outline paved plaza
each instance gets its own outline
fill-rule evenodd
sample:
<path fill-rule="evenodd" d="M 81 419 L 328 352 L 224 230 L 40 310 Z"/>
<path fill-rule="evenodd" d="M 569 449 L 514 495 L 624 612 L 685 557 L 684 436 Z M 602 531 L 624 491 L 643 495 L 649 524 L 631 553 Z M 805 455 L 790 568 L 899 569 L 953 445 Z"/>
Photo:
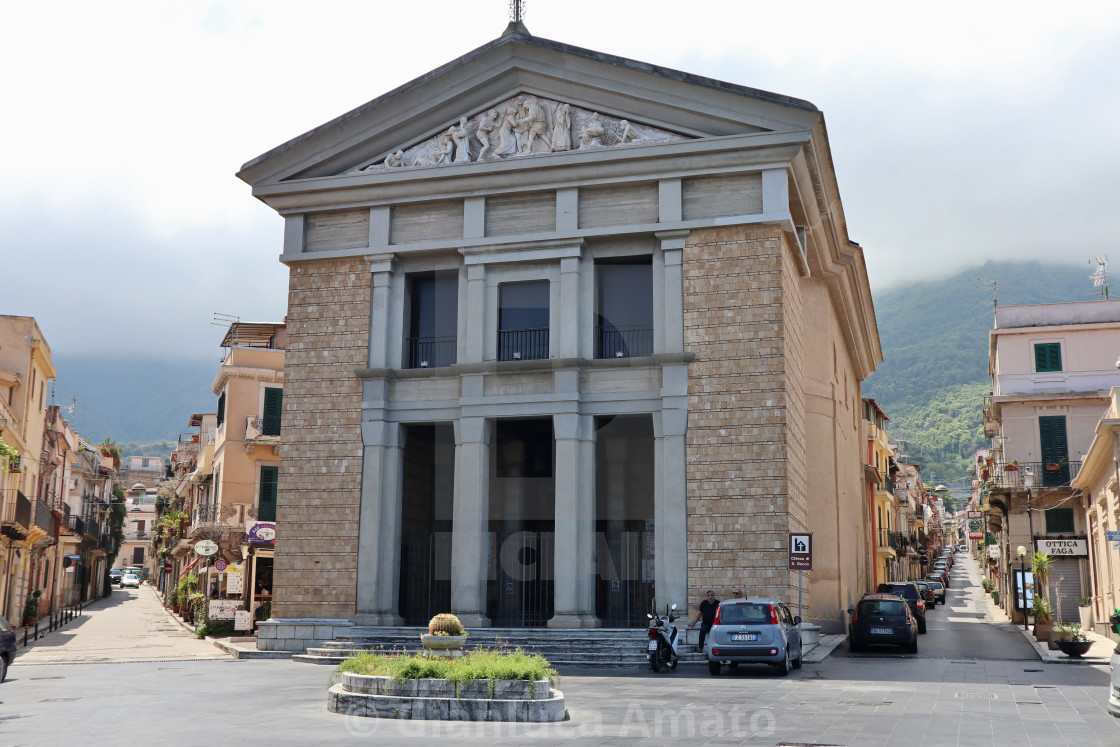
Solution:
<path fill-rule="evenodd" d="M 639 744 L 880 745 L 1022 745 L 1083 747 L 1120 744 L 1120 722 L 1107 714 L 1108 666 L 1100 664 L 1075 665 L 1044 661 L 1015 626 L 995 618 L 979 590 L 967 584 L 970 570 L 962 563 L 947 606 L 937 606 L 918 656 L 889 652 L 851 656 L 843 644 L 822 661 L 780 678 L 763 666 L 713 678 L 700 666 L 656 675 L 646 671 L 567 671 L 560 674 L 571 720 L 560 724 L 486 724 L 379 720 L 335 715 L 326 710 L 327 688 L 333 669 L 283 660 L 236 660 L 205 641 L 196 640 L 163 611 L 150 589 L 114 591 L 112 599 L 92 605 L 81 620 L 47 637 L 18 657 L 0 691 L 0 745 L 239 744 L 313 745 L 424 743 L 436 738 L 456 744 Z"/>

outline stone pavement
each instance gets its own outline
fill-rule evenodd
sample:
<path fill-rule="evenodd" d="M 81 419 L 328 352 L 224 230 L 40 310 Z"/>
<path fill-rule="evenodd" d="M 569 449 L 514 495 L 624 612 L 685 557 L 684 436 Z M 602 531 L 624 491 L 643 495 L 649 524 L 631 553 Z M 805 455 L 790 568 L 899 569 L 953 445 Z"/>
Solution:
<path fill-rule="evenodd" d="M 146 585 L 138 589 L 120 589 L 115 587 L 109 596 L 86 608 L 82 616 L 18 652 L 11 669 L 12 673 L 30 665 L 107 662 L 172 661 L 203 659 L 229 659 L 229 655 L 203 640 L 199 640 L 167 613 L 150 588 Z"/>

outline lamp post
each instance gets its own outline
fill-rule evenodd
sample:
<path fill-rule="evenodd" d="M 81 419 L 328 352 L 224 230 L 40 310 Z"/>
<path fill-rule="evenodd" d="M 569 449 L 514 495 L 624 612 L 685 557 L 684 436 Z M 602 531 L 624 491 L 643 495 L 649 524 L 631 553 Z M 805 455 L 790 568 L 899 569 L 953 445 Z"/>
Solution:
<path fill-rule="evenodd" d="M 1022 478 L 1026 489 L 1028 521 L 1029 525 L 1029 544 L 1033 554 L 1034 548 L 1034 543 L 1032 497 L 1032 490 L 1035 477 L 1031 468 L 1027 467 Z"/>
<path fill-rule="evenodd" d="M 1020 586 L 1022 591 L 1022 607 L 1024 619 L 1024 630 L 1028 630 L 1027 605 L 1026 583 L 1025 570 L 1025 559 L 1027 552 L 1024 546 L 1021 545 L 1017 547 L 1017 553 L 1021 566 Z"/>

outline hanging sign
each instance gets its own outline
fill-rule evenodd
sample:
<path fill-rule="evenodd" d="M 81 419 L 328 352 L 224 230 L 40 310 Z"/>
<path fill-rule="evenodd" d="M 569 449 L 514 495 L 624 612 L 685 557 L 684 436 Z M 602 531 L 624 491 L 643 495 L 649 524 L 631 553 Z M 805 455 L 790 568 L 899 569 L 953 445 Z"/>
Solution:
<path fill-rule="evenodd" d="M 274 544 L 276 533 L 276 526 L 274 522 L 251 522 L 248 526 L 246 534 L 246 542 L 251 545 L 270 545 Z"/>
<path fill-rule="evenodd" d="M 969 539 L 984 539 L 983 521 L 982 518 L 975 518 L 971 517 L 968 519 Z"/>
<path fill-rule="evenodd" d="M 1088 543 L 1086 539 L 1040 539 L 1036 541 L 1036 552 L 1048 554 L 1054 557 L 1088 557 Z"/>
<path fill-rule="evenodd" d="M 194 549 L 195 553 L 201 556 L 210 556 L 216 554 L 219 550 L 217 543 L 210 540 L 201 540 L 195 544 Z"/>

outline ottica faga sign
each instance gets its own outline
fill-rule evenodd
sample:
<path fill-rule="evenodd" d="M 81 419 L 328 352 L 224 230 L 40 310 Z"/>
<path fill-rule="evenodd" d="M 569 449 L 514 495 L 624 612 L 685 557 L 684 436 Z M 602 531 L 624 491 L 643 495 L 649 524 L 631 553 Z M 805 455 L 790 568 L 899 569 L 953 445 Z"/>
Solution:
<path fill-rule="evenodd" d="M 1054 557 L 1088 557 L 1087 539 L 1040 539 L 1036 541 L 1036 552 L 1044 553 Z"/>

